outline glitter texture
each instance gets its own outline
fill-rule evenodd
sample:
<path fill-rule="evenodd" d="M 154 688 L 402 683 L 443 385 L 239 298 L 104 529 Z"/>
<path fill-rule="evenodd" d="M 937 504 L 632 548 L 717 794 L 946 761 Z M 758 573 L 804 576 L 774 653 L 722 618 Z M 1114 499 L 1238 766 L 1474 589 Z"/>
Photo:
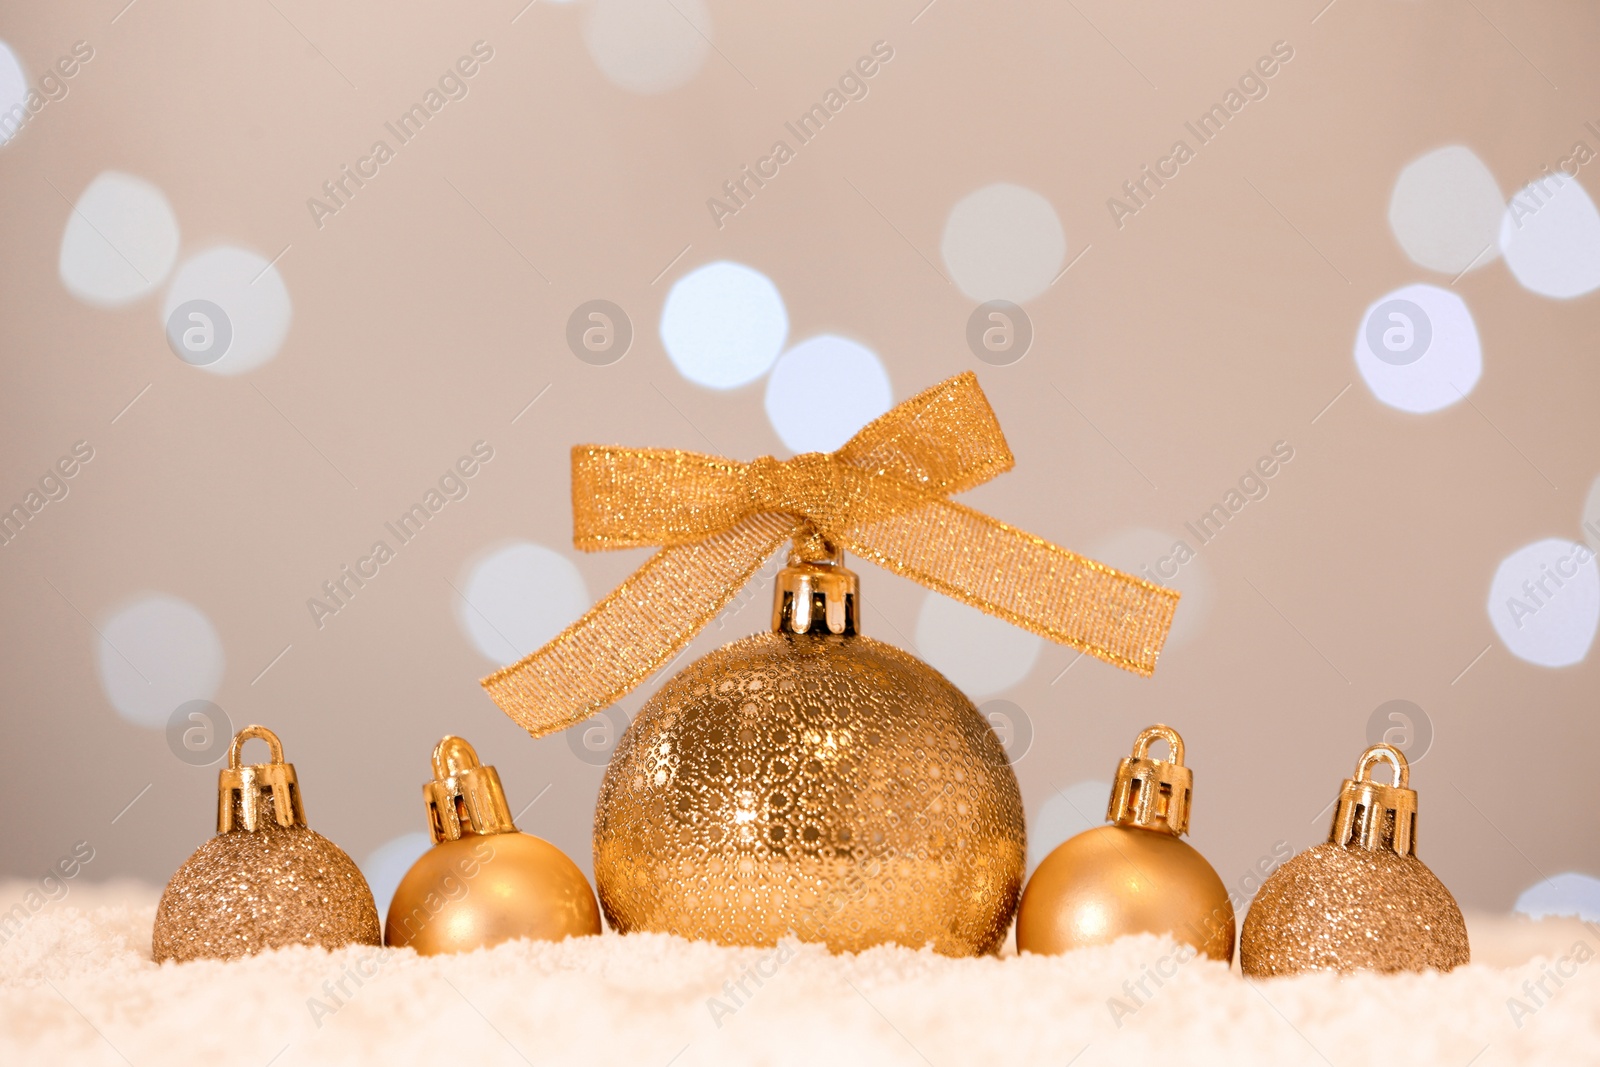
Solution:
<path fill-rule="evenodd" d="M 153 937 L 153 953 L 155 960 L 233 959 L 267 949 L 302 944 L 334 949 L 353 943 L 380 945 L 382 936 L 371 890 L 354 862 L 334 844 L 303 825 L 285 828 L 269 822 L 256 831 L 237 830 L 221 833 L 204 843 L 176 872 L 159 901 Z"/>
<path fill-rule="evenodd" d="M 1268 878 L 1250 907 L 1240 938 L 1241 967 L 1246 976 L 1261 977 L 1321 969 L 1389 972 L 1451 969 L 1469 962 L 1468 936 L 1462 915 L 1452 895 L 1421 861 L 1410 855 L 1324 843 L 1296 856 Z"/>
<path fill-rule="evenodd" d="M 865 637 L 766 633 L 733 643 L 692 664 L 648 702 L 622 739 L 606 772 L 595 816 L 595 871 L 602 908 L 616 930 L 665 932 L 736 945 L 772 945 L 789 932 L 841 952 L 889 942 L 961 956 L 995 951 L 1008 931 L 1021 887 L 1025 854 L 1023 813 L 1016 779 L 998 740 L 968 699 L 932 668 L 904 652 Z"/>

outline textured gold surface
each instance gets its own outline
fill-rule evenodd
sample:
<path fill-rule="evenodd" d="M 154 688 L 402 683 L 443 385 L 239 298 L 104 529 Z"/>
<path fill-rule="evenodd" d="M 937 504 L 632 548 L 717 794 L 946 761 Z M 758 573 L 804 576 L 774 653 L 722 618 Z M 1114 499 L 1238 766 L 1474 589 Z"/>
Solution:
<path fill-rule="evenodd" d="M 925 663 L 871 638 L 766 633 L 735 642 L 690 665 L 647 703 L 620 742 L 604 778 L 594 822 L 595 870 L 602 908 L 615 929 L 661 931 L 737 945 L 770 945 L 789 932 L 844 952 L 892 942 L 958 956 L 995 951 L 1007 932 L 1020 890 L 1025 852 L 1023 813 L 1015 776 L 994 733 L 965 696 Z"/>
<path fill-rule="evenodd" d="M 1295 857 L 1268 878 L 1252 903 L 1244 924 L 1240 944 L 1242 971 L 1252 977 L 1292 974 L 1315 969 L 1395 971 L 1447 970 L 1470 962 L 1466 927 L 1454 898 L 1432 872 L 1414 856 L 1323 843 Z"/>
<path fill-rule="evenodd" d="M 554 941 L 601 932 L 600 916 L 591 887 L 580 869 L 556 847 L 536 837 L 513 831 L 484 836 L 470 835 L 434 845 L 412 867 L 399 884 L 390 907 L 384 933 L 386 945 L 411 948 L 423 955 L 463 952 L 517 938 Z"/>
<path fill-rule="evenodd" d="M 354 862 L 335 845 L 305 826 L 283 828 L 268 820 L 257 831 L 233 830 L 208 839 L 177 871 L 160 899 L 153 934 L 153 955 L 156 960 L 230 959 L 267 949 L 299 944 L 337 948 L 350 943 L 380 944 L 379 920 L 371 891 Z"/>
<path fill-rule="evenodd" d="M 1236 920 L 1226 887 L 1200 852 L 1168 831 L 1104 824 L 1077 835 L 1052 851 L 1032 874 L 1018 910 L 1017 950 L 1045 954 L 1110 943 L 1122 936 L 1140 933 L 1167 934 L 1217 960 L 1232 961 Z"/>
<path fill-rule="evenodd" d="M 1028 630 L 1143 675 L 1151 674 L 1171 623 L 1179 594 L 1083 557 L 945 498 L 1009 471 L 1014 461 L 992 410 L 970 371 L 912 397 L 863 429 L 834 454 L 807 453 L 782 462 L 767 456 L 748 464 L 684 451 L 581 446 L 573 450 L 574 541 L 582 550 L 667 546 L 550 643 L 481 682 L 497 704 L 535 737 L 575 724 L 623 696 L 685 647 L 786 539 L 801 546 L 841 548 Z"/>

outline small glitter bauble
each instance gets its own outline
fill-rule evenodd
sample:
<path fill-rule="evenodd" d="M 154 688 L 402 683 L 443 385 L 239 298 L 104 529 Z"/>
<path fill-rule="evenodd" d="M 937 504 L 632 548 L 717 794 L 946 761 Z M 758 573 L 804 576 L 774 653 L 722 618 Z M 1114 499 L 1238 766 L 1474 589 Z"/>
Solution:
<path fill-rule="evenodd" d="M 293 765 L 284 763 L 279 739 L 264 727 L 249 726 L 235 736 L 219 784 L 218 834 L 200 847 L 174 874 L 159 902 L 152 938 L 154 960 L 230 959 L 291 945 L 314 945 L 334 949 L 353 943 L 380 945 L 379 921 L 372 893 L 356 864 L 338 847 L 306 826 Z M 240 766 L 240 749 L 248 738 L 263 738 L 272 750 L 270 763 Z"/>
<path fill-rule="evenodd" d="M 855 634 L 854 575 L 813 564 L 792 565 L 778 575 L 777 631 L 739 640 L 695 662 L 647 702 L 618 745 L 601 786 L 594 831 L 596 881 L 606 918 L 619 932 L 658 931 L 734 945 L 770 946 L 789 934 L 845 952 L 892 942 L 958 956 L 996 951 L 1012 921 L 1024 871 L 1024 824 L 1018 784 L 999 740 L 969 700 L 934 669 L 898 649 Z"/>
<path fill-rule="evenodd" d="M 385 928 L 385 944 L 412 948 L 422 955 L 463 952 L 517 938 L 558 941 L 567 937 L 600 934 L 601 922 L 594 895 L 582 871 L 554 845 L 516 830 L 497 771 L 480 763 L 472 746 L 459 737 L 447 736 L 434 748 L 435 780 L 422 787 L 435 843 L 406 873 L 392 899 Z"/>
<path fill-rule="evenodd" d="M 356 864 L 332 842 L 306 827 L 282 828 L 274 824 L 254 831 L 239 829 L 217 835 L 203 844 L 176 872 L 160 899 L 152 937 L 155 960 L 229 959 L 295 944 L 318 945 L 332 950 L 351 943 L 380 944 L 379 920 L 372 893 Z"/>
<path fill-rule="evenodd" d="M 1236 919 L 1227 890 L 1209 862 L 1179 836 L 1187 830 L 1193 773 L 1183 765 L 1183 741 L 1170 727 L 1155 725 L 1139 735 L 1131 757 L 1121 760 L 1108 804 L 1107 824 L 1080 833 L 1056 848 L 1042 861 L 1029 880 L 1018 911 L 1017 950 L 1051 955 L 1082 947 L 1107 944 L 1122 936 L 1139 933 L 1166 934 L 1216 960 L 1232 961 Z M 1164 738 L 1171 749 L 1167 760 L 1148 759 L 1149 744 Z"/>
<path fill-rule="evenodd" d="M 1404 756 L 1389 745 L 1374 745 L 1363 754 L 1355 778 L 1344 781 L 1329 841 L 1296 856 L 1268 877 L 1252 903 L 1241 932 L 1240 951 L 1242 972 L 1254 978 L 1315 970 L 1400 972 L 1430 969 L 1447 970 L 1470 962 L 1467 930 L 1457 903 L 1441 882 L 1415 855 L 1416 792 L 1408 788 L 1409 771 Z M 1382 760 L 1396 768 L 1394 786 L 1370 781 L 1371 769 Z"/>
<path fill-rule="evenodd" d="M 1251 906 L 1241 936 L 1241 968 L 1251 976 L 1290 974 L 1316 969 L 1394 971 L 1449 970 L 1469 962 L 1468 934 L 1457 903 L 1436 876 L 1417 858 L 1323 843 L 1292 858 L 1266 880 Z"/>

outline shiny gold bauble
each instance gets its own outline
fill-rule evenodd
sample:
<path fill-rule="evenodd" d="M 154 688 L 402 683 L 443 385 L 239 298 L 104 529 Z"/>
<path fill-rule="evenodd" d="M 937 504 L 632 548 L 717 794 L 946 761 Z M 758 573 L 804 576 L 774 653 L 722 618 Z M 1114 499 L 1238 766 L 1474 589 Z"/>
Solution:
<path fill-rule="evenodd" d="M 1017 950 L 1048 955 L 1111 942 L 1122 936 L 1145 933 L 1169 936 L 1216 960 L 1232 961 L 1236 921 L 1230 897 L 1220 878 L 1201 854 L 1180 838 L 1188 829 L 1193 773 L 1184 763 L 1184 741 L 1174 729 L 1159 723 L 1139 733 L 1130 756 L 1120 760 L 1108 803 L 1106 824 L 1080 833 L 1053 850 L 1032 874 L 1018 910 Z M 1149 757 L 1149 749 L 1155 741 L 1166 741 L 1170 751 L 1166 761 Z"/>
<path fill-rule="evenodd" d="M 623 737 L 607 769 L 597 806 L 594 836 L 596 882 L 605 916 L 618 931 L 659 931 L 735 945 L 771 945 L 789 933 L 846 952 L 890 942 L 956 956 L 993 952 L 1008 932 L 1021 885 L 1025 852 L 1023 811 L 1015 775 L 994 732 L 968 699 L 934 669 L 894 647 L 852 634 L 771 632 L 736 641 L 689 666 L 644 706 Z"/>
<path fill-rule="evenodd" d="M 370 888 L 355 863 L 333 843 L 306 827 L 283 827 L 271 824 L 254 831 L 238 829 L 217 835 L 204 843 L 175 873 L 159 901 L 152 941 L 154 960 L 230 959 L 289 945 L 314 945 L 333 950 L 353 943 L 372 945 L 381 944 L 379 918 Z"/>
<path fill-rule="evenodd" d="M 463 952 L 517 938 L 553 941 L 601 933 L 600 917 L 593 894 L 582 871 L 558 848 L 536 837 L 517 832 L 448 840 L 429 849 L 405 875 L 394 894 L 383 935 L 387 946 L 412 948 L 423 955 Z"/>
<path fill-rule="evenodd" d="M 1157 830 L 1107 824 L 1079 833 L 1049 854 L 1031 876 L 1018 912 L 1017 950 L 1045 954 L 1110 943 L 1120 937 L 1137 933 L 1167 934 L 1216 960 L 1232 961 L 1236 921 L 1228 893 L 1217 873 L 1197 850 L 1176 836 Z"/>
<path fill-rule="evenodd" d="M 1468 932 L 1458 905 L 1437 877 L 1418 858 L 1322 843 L 1288 861 L 1267 879 L 1252 903 L 1241 933 L 1241 967 L 1250 976 L 1282 975 L 1317 969 L 1395 971 L 1449 970 L 1469 962 Z"/>
<path fill-rule="evenodd" d="M 555 941 L 602 932 L 594 894 L 581 870 L 555 845 L 516 830 L 497 771 L 480 763 L 473 747 L 458 736 L 445 736 L 433 750 L 435 779 L 422 787 L 434 846 L 421 856 L 401 880 L 391 903 L 385 928 L 385 944 L 412 948 L 422 955 L 464 952 L 518 938 Z"/>
<path fill-rule="evenodd" d="M 1255 978 L 1314 970 L 1391 972 L 1452 969 L 1471 961 L 1466 925 L 1452 894 L 1415 855 L 1417 793 L 1409 787 L 1409 767 L 1403 753 L 1388 744 L 1370 746 L 1359 760 L 1355 776 L 1343 782 L 1328 841 L 1294 857 L 1269 876 L 1252 903 L 1242 929 L 1240 945 L 1242 973 Z M 1393 767 L 1393 785 L 1372 781 L 1373 768 L 1385 761 Z"/>
<path fill-rule="evenodd" d="M 298 780 L 293 765 L 285 762 L 279 738 L 264 726 L 252 725 L 241 730 L 231 741 L 226 765 L 219 774 L 216 836 L 204 843 L 173 875 L 159 902 L 152 938 L 154 960 L 230 959 L 289 945 L 314 945 L 334 950 L 352 943 L 380 945 L 379 918 L 371 890 L 355 863 L 340 848 L 307 827 Z M 242 764 L 242 746 L 250 739 L 264 740 L 270 750 L 268 763 Z"/>

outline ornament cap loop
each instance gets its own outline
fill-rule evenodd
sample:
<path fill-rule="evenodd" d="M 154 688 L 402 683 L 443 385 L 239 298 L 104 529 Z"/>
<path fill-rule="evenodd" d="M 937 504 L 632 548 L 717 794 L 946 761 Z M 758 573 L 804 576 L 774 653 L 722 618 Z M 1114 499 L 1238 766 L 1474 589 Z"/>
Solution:
<path fill-rule="evenodd" d="M 1395 746 L 1379 743 L 1366 749 L 1358 761 L 1355 776 L 1343 782 L 1328 841 L 1343 847 L 1392 852 L 1401 856 L 1415 856 L 1417 793 L 1409 787 L 1409 766 L 1405 756 Z M 1394 783 L 1389 785 L 1373 781 L 1372 774 L 1378 763 L 1389 762 L 1394 774 Z"/>
<path fill-rule="evenodd" d="M 854 635 L 859 632 L 860 608 L 858 575 L 843 566 L 843 553 L 836 547 L 817 537 L 797 540 L 786 565 L 775 578 L 772 629 L 778 632 L 800 634 L 825 632 L 837 635 Z"/>
<path fill-rule="evenodd" d="M 435 844 L 459 839 L 465 836 L 517 832 L 499 776 L 494 767 L 482 765 L 473 746 L 460 736 L 447 735 L 438 742 L 431 755 L 435 779 L 422 787 L 431 833 Z"/>
<path fill-rule="evenodd" d="M 1180 836 L 1187 832 L 1192 792 L 1192 771 L 1184 765 L 1184 743 L 1177 731 L 1164 724 L 1155 724 L 1141 732 L 1134 743 L 1132 755 L 1120 760 L 1107 811 L 1107 820 L 1117 825 L 1139 827 Z M 1149 757 L 1150 745 L 1159 740 L 1167 741 L 1170 750 L 1168 759 L 1162 760 Z"/>
<path fill-rule="evenodd" d="M 252 724 L 239 731 L 230 742 L 227 765 L 219 774 L 219 789 L 217 830 L 219 834 L 234 830 L 255 831 L 271 824 L 286 828 L 307 826 L 295 768 L 284 760 L 281 742 L 275 733 L 266 727 Z M 242 764 L 242 747 L 249 739 L 259 739 L 268 743 L 269 762 L 257 764 Z"/>
<path fill-rule="evenodd" d="M 1371 782 L 1373 771 L 1378 763 L 1387 762 L 1394 771 L 1393 787 L 1409 788 L 1409 764 L 1403 753 L 1394 747 L 1385 743 L 1377 743 L 1365 750 L 1358 762 L 1355 778 L 1358 782 Z"/>

